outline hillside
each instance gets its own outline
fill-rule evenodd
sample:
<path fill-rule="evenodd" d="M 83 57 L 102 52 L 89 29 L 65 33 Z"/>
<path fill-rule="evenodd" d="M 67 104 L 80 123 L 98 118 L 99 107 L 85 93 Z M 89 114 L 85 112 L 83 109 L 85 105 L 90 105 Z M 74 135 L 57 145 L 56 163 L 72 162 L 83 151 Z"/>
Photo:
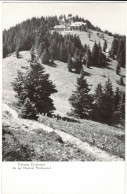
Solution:
<path fill-rule="evenodd" d="M 83 119 L 84 120 L 79 119 L 69 122 L 41 115 L 37 121 L 18 118 L 19 109 L 16 106 L 16 102 L 15 93 L 11 85 L 17 75 L 17 70 L 26 71 L 27 67 L 29 67 L 31 58 L 30 51 L 20 51 L 18 59 L 14 53 L 10 53 L 7 57 L 3 59 L 2 73 L 3 77 L 3 129 L 3 160 L 8 161 L 12 160 L 35 161 L 107 161 L 124 160 L 125 156 L 125 133 L 124 128 L 120 126 L 114 127 L 105 124 Z M 71 111 L 71 106 L 69 103 L 69 99 L 72 93 L 76 88 L 76 82 L 80 74 L 68 71 L 67 63 L 59 60 L 54 60 L 54 64 L 50 63 L 46 65 L 42 64 L 45 68 L 45 72 L 49 74 L 49 78 L 56 87 L 57 93 L 51 95 L 56 109 L 54 113 L 64 117 Z M 117 60 L 110 59 L 105 67 L 99 67 L 91 66 L 88 68 L 85 66 L 83 67 L 86 79 L 93 94 L 96 87 L 100 82 L 104 86 L 106 81 L 110 78 L 114 90 L 118 87 L 125 92 L 125 86 L 122 86 L 117 83 L 121 75 L 125 84 L 125 68 L 121 67 L 120 75 L 116 75 L 116 70 Z M 91 30 L 91 36 L 89 39 L 89 32 L 71 31 L 67 31 L 61 32 L 63 37 L 67 34 L 76 34 L 81 41 L 82 45 L 87 44 L 92 48 L 96 40 L 102 47 L 106 38 L 108 51 L 111 47 L 113 37 L 103 33 L 103 36 L 98 32 Z"/>
<path fill-rule="evenodd" d="M 62 115 L 60 116 L 65 116 L 67 112 L 71 110 L 70 104 L 69 104 L 68 100 L 72 93 L 75 89 L 76 81 L 79 76 L 78 74 L 68 72 L 67 65 L 68 64 L 59 61 L 55 61 L 56 66 L 51 67 L 53 66 L 44 65 L 45 67 L 45 71 L 50 74 L 50 78 L 56 86 L 58 92 L 52 95 L 56 109 L 56 113 Z M 20 54 L 21 58 L 17 59 L 14 54 L 11 55 L 3 60 L 3 99 L 6 103 L 10 104 L 10 103 L 15 101 L 14 95 L 14 91 L 12 90 L 11 83 L 14 79 L 16 77 L 16 73 L 18 69 L 21 69 L 23 72 L 25 67 L 29 66 L 30 56 L 30 55 L 29 51 L 21 51 Z M 90 87 L 92 92 L 94 91 L 98 83 L 100 83 L 104 85 L 106 80 L 110 77 L 114 89 L 118 86 L 121 90 L 125 90 L 125 86 L 120 86 L 116 81 L 120 79 L 120 76 L 116 74 L 115 70 L 116 68 L 116 61 L 112 60 L 106 68 L 101 68 L 95 67 L 87 68 L 85 67 L 84 69 L 86 73 L 86 78 Z M 124 83 L 125 81 L 125 69 L 121 67 L 121 73 L 124 77 Z M 8 80 L 7 78 L 8 75 Z"/>
<path fill-rule="evenodd" d="M 89 34 L 88 32 L 76 31 L 62 31 L 61 34 L 63 35 L 67 35 L 68 33 L 70 34 L 79 36 L 80 39 L 83 45 L 85 44 L 90 46 L 91 50 L 92 49 L 95 42 L 95 40 L 98 44 L 100 41 L 100 43 L 103 49 L 104 41 L 105 39 L 107 42 L 108 48 L 107 48 L 108 50 L 111 49 L 111 45 L 113 40 L 113 37 L 108 35 L 103 32 L 98 32 L 93 30 L 89 30 L 89 31 L 91 35 L 90 39 L 88 36 Z"/>

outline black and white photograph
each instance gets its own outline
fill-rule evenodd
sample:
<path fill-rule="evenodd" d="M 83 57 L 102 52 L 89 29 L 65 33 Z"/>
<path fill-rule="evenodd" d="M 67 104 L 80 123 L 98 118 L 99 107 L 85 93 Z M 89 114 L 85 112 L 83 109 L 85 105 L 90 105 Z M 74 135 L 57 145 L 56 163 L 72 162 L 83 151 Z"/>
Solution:
<path fill-rule="evenodd" d="M 124 3 L 116 3 L 112 4 L 108 3 L 47 3 L 17 3 L 3 2 L 3 21 L 2 32 L 3 36 L 2 91 L 2 161 L 49 161 L 70 162 L 81 161 L 85 162 L 92 161 L 125 161 L 125 156 L 125 71 L 126 39 L 125 30 L 125 10 Z"/>
<path fill-rule="evenodd" d="M 127 6 L 126 2 L 102 2 L 54 1 L 2 1 L 0 4 L 2 12 L 0 12 L 2 20 L 1 25 L 1 49 L 2 53 L 1 57 L 1 88 L 2 92 L 1 107 L 1 119 L 2 123 L 1 132 L 2 136 L 1 173 L 2 194 L 125 194 L 125 157 L 125 142 L 126 126 L 125 124 L 126 74 L 126 10 Z"/>

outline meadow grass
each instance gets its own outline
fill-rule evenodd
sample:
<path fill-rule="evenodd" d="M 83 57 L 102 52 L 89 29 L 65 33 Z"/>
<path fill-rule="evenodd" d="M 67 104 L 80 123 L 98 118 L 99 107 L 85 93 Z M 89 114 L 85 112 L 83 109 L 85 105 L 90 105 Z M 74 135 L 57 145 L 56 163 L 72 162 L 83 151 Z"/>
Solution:
<path fill-rule="evenodd" d="M 112 154 L 118 156 L 122 158 L 125 158 L 125 133 L 124 129 L 110 126 L 105 124 L 100 123 L 88 120 L 79 120 L 79 123 L 73 122 L 69 122 L 61 120 L 57 120 L 56 118 L 51 118 L 44 116 L 40 116 L 38 120 L 40 122 L 55 129 L 58 129 L 68 133 L 80 139 L 84 142 L 86 142 L 93 146 L 95 146 Z"/>

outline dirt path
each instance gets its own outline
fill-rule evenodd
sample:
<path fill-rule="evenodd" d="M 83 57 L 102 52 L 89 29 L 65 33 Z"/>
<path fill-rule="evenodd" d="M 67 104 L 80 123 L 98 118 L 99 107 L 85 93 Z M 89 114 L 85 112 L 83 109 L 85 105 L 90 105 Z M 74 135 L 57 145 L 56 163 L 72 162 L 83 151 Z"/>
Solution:
<path fill-rule="evenodd" d="M 8 106 L 7 104 L 3 103 L 2 106 L 2 111 L 6 111 L 10 113 L 15 120 L 16 118 L 17 120 L 18 116 L 17 112 Z"/>
<path fill-rule="evenodd" d="M 67 141 L 71 143 L 72 144 L 76 145 L 77 147 L 83 151 L 84 151 L 92 156 L 94 156 L 95 157 L 97 161 L 123 161 L 123 159 L 116 156 L 112 155 L 107 152 L 97 148 L 97 147 L 89 145 L 88 143 L 84 142 L 83 142 L 79 139 L 65 132 L 61 131 L 57 129 L 55 129 L 55 130 L 43 124 L 36 121 L 23 119 L 19 118 L 17 112 L 11 108 L 7 105 L 3 103 L 3 111 L 7 111 L 13 116 L 14 120 L 17 120 L 17 123 L 22 125 L 23 126 L 23 130 L 27 130 L 25 131 L 30 132 L 34 129 L 40 129 L 40 128 L 48 132 L 50 132 L 54 131 L 59 135 L 60 135 L 63 141 L 67 142 Z"/>

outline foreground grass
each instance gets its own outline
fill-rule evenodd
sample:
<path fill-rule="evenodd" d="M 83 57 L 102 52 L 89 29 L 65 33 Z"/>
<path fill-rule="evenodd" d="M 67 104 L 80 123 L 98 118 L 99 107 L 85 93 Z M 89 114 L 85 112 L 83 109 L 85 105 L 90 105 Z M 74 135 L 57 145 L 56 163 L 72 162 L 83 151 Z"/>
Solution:
<path fill-rule="evenodd" d="M 46 116 L 40 116 L 39 121 L 40 122 L 44 123 L 46 125 L 51 127 L 55 129 L 55 128 L 66 132 L 80 139 L 84 142 L 86 142 L 108 152 L 112 154 L 120 157 L 125 159 L 125 134 L 124 129 L 122 129 L 114 127 L 108 125 L 95 122 L 88 120 L 80 120 L 80 122 L 79 123 L 73 122 L 69 122 L 61 120 L 58 120 L 54 118 L 44 117 Z"/>
<path fill-rule="evenodd" d="M 41 129 L 36 128 L 33 130 L 30 129 L 26 126 L 19 124 L 8 115 L 8 117 L 4 114 L 2 130 L 3 130 L 2 139 L 2 160 L 5 161 L 93 161 L 97 159 L 94 157 L 84 152 L 68 142 L 63 142 L 60 136 L 53 131 L 53 132 L 48 133 Z"/>

